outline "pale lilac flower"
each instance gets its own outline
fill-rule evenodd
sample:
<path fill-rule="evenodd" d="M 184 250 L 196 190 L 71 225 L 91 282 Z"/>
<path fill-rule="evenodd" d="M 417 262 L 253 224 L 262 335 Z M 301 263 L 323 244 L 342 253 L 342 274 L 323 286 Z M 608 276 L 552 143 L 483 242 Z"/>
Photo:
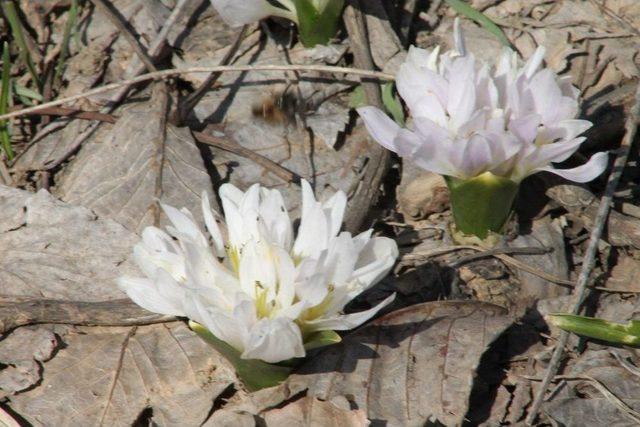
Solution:
<path fill-rule="evenodd" d="M 340 230 L 346 206 L 346 195 L 340 191 L 324 203 L 316 201 L 309 183 L 302 181 L 302 216 L 296 236 L 280 192 L 253 185 L 246 193 L 227 183 L 219 189 L 227 225 L 218 222 L 204 194 L 202 207 L 208 235 L 203 232 L 189 212 L 168 206 L 162 206 L 172 224 L 166 232 L 154 227 L 145 228 L 141 241 L 134 249 L 135 258 L 146 278 L 120 278 L 119 285 L 135 303 L 152 312 L 187 317 L 205 326 L 219 339 L 234 347 L 246 359 L 257 359 L 273 363 L 304 356 L 307 339 L 319 331 L 352 329 L 365 322 L 393 300 L 393 295 L 371 309 L 359 313 L 342 314 L 346 304 L 384 277 L 393 265 L 398 255 L 397 245 L 390 238 L 372 237 L 372 230 L 354 236 Z"/>
<path fill-rule="evenodd" d="M 382 111 L 371 106 L 357 109 L 373 138 L 388 149 L 414 161 L 421 168 L 447 176 L 464 180 L 473 178 L 487 172 L 520 183 L 525 177 L 540 171 L 548 171 L 577 182 L 589 182 L 602 173 L 607 165 L 607 153 L 596 153 L 586 164 L 572 169 L 556 169 L 551 163 L 562 162 L 571 156 L 586 138 L 578 136 L 593 125 L 587 120 L 577 120 L 579 91 L 571 84 L 569 76 L 559 77 L 551 70 L 543 67 L 544 48 L 540 47 L 526 63 L 521 64 L 515 52 L 505 49 L 495 65 L 478 60 L 467 52 L 457 19 L 454 27 L 455 49 L 440 55 L 438 47 L 431 51 L 412 47 L 396 78 L 397 89 L 413 116 L 413 129 L 401 128 Z"/>

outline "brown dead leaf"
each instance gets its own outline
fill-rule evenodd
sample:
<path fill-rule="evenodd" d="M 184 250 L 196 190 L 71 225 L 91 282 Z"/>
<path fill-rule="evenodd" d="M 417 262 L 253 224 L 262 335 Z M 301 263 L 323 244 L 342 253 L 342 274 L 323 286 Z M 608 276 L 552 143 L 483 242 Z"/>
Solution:
<path fill-rule="evenodd" d="M 284 426 L 291 427 L 317 427 L 330 426 L 353 427 L 367 427 L 369 423 L 364 412 L 360 410 L 343 409 L 330 402 L 324 401 L 307 396 L 283 407 L 270 410 L 261 415 L 266 425 L 274 427 Z"/>
<path fill-rule="evenodd" d="M 513 247 L 524 247 L 545 248 L 550 252 L 542 255 L 527 255 L 513 254 L 514 258 L 544 273 L 557 278 L 568 280 L 569 276 L 569 268 L 566 253 L 563 233 L 559 223 L 546 216 L 532 222 L 530 232 L 520 235 L 509 244 Z M 523 308 L 529 306 L 539 300 L 569 294 L 569 289 L 552 283 L 538 276 L 518 269 L 517 273 L 520 284 L 520 290 L 518 294 L 518 305 Z"/>
<path fill-rule="evenodd" d="M 619 427 L 637 425 L 637 421 L 633 421 L 612 402 L 615 398 L 620 399 L 633 410 L 640 411 L 640 381 L 637 373 L 633 373 L 619 365 L 621 364 L 611 354 L 609 350 L 588 350 L 580 356 L 568 370 L 567 375 L 574 378 L 585 378 L 585 380 L 573 380 L 568 382 L 553 399 L 542 406 L 543 410 L 550 418 L 565 425 L 604 426 L 614 426 Z M 595 380 L 607 389 L 614 397 L 604 395 L 594 384 Z M 633 356 L 632 352 L 621 351 L 626 354 L 622 357 Z M 637 357 L 633 362 L 638 362 Z"/>
<path fill-rule="evenodd" d="M 102 217 L 112 218 L 134 232 L 141 232 L 144 227 L 153 224 L 158 174 L 161 181 L 161 201 L 178 208 L 187 207 L 197 218 L 201 217 L 200 196 L 203 191 L 207 191 L 213 201 L 211 181 L 200 153 L 188 129 L 181 129 L 168 125 L 165 133 L 163 116 L 166 112 L 161 101 L 162 91 L 161 86 L 156 86 L 151 100 L 126 109 L 111 130 L 85 143 L 77 157 L 64 172 L 55 191 L 56 195 L 71 203 L 86 206 Z M 162 161 L 157 158 L 158 144 L 164 144 Z"/>
<path fill-rule="evenodd" d="M 317 194 L 321 199 L 340 189 L 350 193 L 359 185 L 358 177 L 365 163 L 362 148 L 367 134 L 360 125 L 347 142 L 341 143 L 341 135 L 350 119 L 347 103 L 337 98 L 337 94 L 349 88 L 347 84 L 333 81 L 322 74 L 304 73 L 300 79 L 293 73 L 255 71 L 248 73 L 225 73 L 218 78 L 215 89 L 209 92 L 195 108 L 190 120 L 208 124 L 216 124 L 215 128 L 206 131 L 218 137 L 225 137 L 246 148 L 266 157 L 315 184 Z M 325 49 L 305 50 L 297 45 L 285 53 L 272 38 L 261 40 L 259 31 L 247 35 L 233 63 L 238 65 L 286 63 L 288 54 L 290 62 L 298 64 L 331 62 L 343 54 L 347 46 L 338 45 Z M 247 158 L 215 148 L 212 151 L 214 165 L 219 176 L 244 189 L 257 182 L 269 187 L 275 187 L 281 190 L 290 209 L 295 210 L 300 201 L 300 192 L 297 186 L 287 182 Z M 180 67 L 217 65 L 227 50 L 207 23 L 216 22 L 212 17 L 191 29 L 178 46 L 186 52 L 183 58 L 174 55 L 173 64 Z M 198 86 L 207 75 L 193 74 L 184 77 Z M 272 105 L 282 100 L 285 106 L 273 109 Z M 219 35 L 226 41 L 226 32 L 222 31 Z"/>
<path fill-rule="evenodd" d="M 370 421 L 393 426 L 424 426 L 427 421 L 453 425 L 461 424 L 468 410 L 468 401 L 480 359 L 487 348 L 513 321 L 501 307 L 475 301 L 440 301 L 420 304 L 388 314 L 356 332 L 345 337 L 342 343 L 328 348 L 313 357 L 281 386 L 247 395 L 222 410 L 226 413 L 241 413 L 258 414 L 281 403 L 306 389 L 308 396 L 326 401 L 343 396 L 350 400 L 350 405 L 364 412 Z"/>
<path fill-rule="evenodd" d="M 137 328 L 80 328 L 77 334 L 68 334 L 65 338 L 66 347 L 44 366 L 43 382 L 39 387 L 12 397 L 10 403 L 11 408 L 34 426 L 131 426 L 146 407 L 151 409 L 154 423 L 161 426 L 200 426 L 206 418 L 215 398 L 233 382 L 234 375 L 211 349 L 181 322 Z"/>
<path fill-rule="evenodd" d="M 36 297 L 75 301 L 100 301 L 121 298 L 125 296 L 115 285 L 116 278 L 124 274 L 137 274 L 137 269 L 127 260 L 138 237 L 114 221 L 99 219 L 88 209 L 60 202 L 44 190 L 36 194 L 0 186 L 0 211 L 8 213 L 0 217 L 0 292 L 3 297 Z"/>
<path fill-rule="evenodd" d="M 637 260 L 628 256 L 623 255 L 619 259 L 617 263 L 610 272 L 610 276 L 606 282 L 606 286 L 611 288 L 628 290 L 630 292 L 640 292 L 640 261 Z"/>

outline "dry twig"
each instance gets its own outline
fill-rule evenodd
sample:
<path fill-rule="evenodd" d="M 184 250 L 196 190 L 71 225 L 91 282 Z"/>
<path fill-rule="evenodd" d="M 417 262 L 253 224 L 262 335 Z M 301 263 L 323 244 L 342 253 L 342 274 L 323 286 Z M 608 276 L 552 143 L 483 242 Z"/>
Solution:
<path fill-rule="evenodd" d="M 113 5 L 104 0 L 91 0 L 97 9 L 101 11 L 118 30 L 120 34 L 125 38 L 138 57 L 144 64 L 148 71 L 156 71 L 157 69 L 153 63 L 152 57 L 148 56 L 143 47 L 132 32 L 130 26 L 128 23 Z"/>
<path fill-rule="evenodd" d="M 344 219 L 346 229 L 354 233 L 359 230 L 371 207 L 376 201 L 376 197 L 381 183 L 389 167 L 390 155 L 388 151 L 373 141 L 368 137 L 365 148 L 368 160 L 357 189 L 351 200 L 352 206 L 357 207 L 348 211 Z M 350 0 L 347 4 L 344 14 L 344 21 L 350 40 L 354 56 L 354 61 L 357 67 L 373 70 L 375 66 L 370 49 L 365 18 L 362 9 L 362 3 L 358 0 Z M 370 80 L 362 82 L 367 103 L 383 109 L 382 97 L 379 83 Z"/>
<path fill-rule="evenodd" d="M 144 74 L 124 81 L 108 84 L 83 93 L 34 106 L 0 115 L 0 120 L 5 120 L 33 113 L 46 108 L 54 107 L 121 88 L 126 87 L 142 82 L 158 79 L 163 79 L 185 74 L 217 72 L 269 71 L 306 71 L 315 72 L 338 73 L 387 81 L 395 80 L 395 76 L 386 73 L 362 69 L 343 67 L 316 65 L 239 65 L 235 66 L 192 67 L 181 69 L 170 69 Z"/>
<path fill-rule="evenodd" d="M 618 408 L 625 415 L 636 423 L 640 424 L 640 413 L 632 408 L 607 388 L 603 383 L 592 377 L 587 375 L 577 376 L 556 375 L 552 380 L 553 381 L 559 380 L 564 381 L 585 381 L 589 383 L 608 401 Z M 531 381 L 545 381 L 543 379 L 527 376 L 522 376 L 522 377 Z"/>
<path fill-rule="evenodd" d="M 220 72 L 214 72 L 209 75 L 205 81 L 178 106 L 177 111 L 177 123 L 182 123 L 187 117 L 190 111 L 198 104 L 222 73 Z M 229 65 L 236 54 L 244 39 L 247 33 L 248 25 L 244 25 L 233 43 L 220 62 L 220 66 Z"/>
<path fill-rule="evenodd" d="M 591 232 L 589 244 L 585 253 L 582 269 L 574 292 L 575 298 L 571 314 L 578 314 L 587 295 L 589 277 L 594 266 L 598 248 L 598 244 L 603 232 L 610 210 L 614 194 L 628 158 L 631 146 L 635 138 L 640 114 L 640 85 L 637 86 L 635 98 L 635 103 L 629 114 L 625 127 L 626 132 L 614 164 L 614 168 L 609 178 L 604 195 L 601 200 L 594 227 Z M 570 333 L 562 330 L 543 381 L 525 421 L 529 425 L 533 425 L 543 401 L 547 388 L 558 370 Z"/>
<path fill-rule="evenodd" d="M 144 325 L 174 321 L 175 317 L 151 313 L 138 306 L 130 300 L 126 299 L 98 302 L 60 301 L 62 300 L 6 298 L 0 297 L 0 335 L 18 327 L 35 324 L 64 324 L 88 326 L 127 326 Z"/>
<path fill-rule="evenodd" d="M 300 176 L 268 158 L 242 146 L 238 142 L 231 141 L 227 138 L 222 138 L 200 132 L 192 132 L 193 136 L 201 143 L 215 147 L 232 153 L 248 159 L 271 172 L 282 179 L 287 182 L 300 182 Z"/>

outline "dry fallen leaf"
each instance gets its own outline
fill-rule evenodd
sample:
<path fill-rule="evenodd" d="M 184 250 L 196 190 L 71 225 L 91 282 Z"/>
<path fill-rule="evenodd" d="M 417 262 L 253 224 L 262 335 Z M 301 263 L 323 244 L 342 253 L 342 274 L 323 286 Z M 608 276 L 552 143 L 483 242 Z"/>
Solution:
<path fill-rule="evenodd" d="M 124 274 L 137 274 L 137 269 L 127 260 L 138 237 L 114 221 L 95 218 L 95 214 L 86 208 L 60 202 L 47 192 L 43 190 L 35 194 L 0 186 L 0 211 L 7 214 L 0 216 L 0 296 L 8 298 L 17 296 L 77 301 L 101 301 L 126 297 L 115 285 L 116 278 Z"/>
<path fill-rule="evenodd" d="M 118 121 L 108 133 L 101 133 L 102 137 L 85 143 L 81 151 L 65 172 L 56 188 L 56 195 L 71 203 L 85 206 L 96 212 L 99 216 L 113 219 L 134 232 L 141 232 L 144 227 L 154 223 L 155 198 L 159 197 L 162 202 L 179 208 L 187 207 L 197 218 L 201 218 L 200 196 L 203 191 L 207 192 L 213 202 L 211 181 L 200 153 L 188 129 L 179 129 L 169 124 L 164 130 L 164 117 L 167 112 L 163 100 L 167 95 L 161 85 L 157 85 L 149 102 L 138 104 L 122 112 Z"/>
<path fill-rule="evenodd" d="M 181 322 L 136 328 L 79 328 L 78 332 L 65 335 L 65 347 L 50 361 L 44 364 L 43 383 L 34 389 L 11 397 L 10 407 L 34 426 L 76 426 L 80 425 L 131 426 L 146 408 L 150 408 L 154 422 L 162 426 L 199 426 L 204 422 L 214 401 L 234 380 L 234 376 L 214 351 Z"/>
<path fill-rule="evenodd" d="M 317 427 L 330 426 L 353 427 L 367 427 L 369 423 L 364 412 L 360 410 L 353 410 L 341 408 L 330 402 L 321 400 L 307 396 L 287 405 L 282 408 L 275 408 L 267 411 L 261 415 L 267 427 L 277 427 L 281 426 L 294 427 Z"/>
<path fill-rule="evenodd" d="M 282 386 L 243 396 L 236 403 L 227 405 L 217 417 L 236 417 L 242 413 L 258 414 L 287 400 L 306 389 L 308 396 L 327 401 L 336 398 L 347 397 L 351 406 L 364 412 L 370 421 L 393 426 L 423 426 L 429 421 L 438 421 L 446 425 L 460 425 L 467 413 L 469 398 L 480 359 L 487 348 L 513 321 L 500 307 L 475 301 L 440 301 L 416 305 L 388 314 L 356 332 L 346 336 L 342 343 L 328 348 L 313 357 Z"/>
<path fill-rule="evenodd" d="M 0 371 L 0 392 L 12 393 L 24 390 L 36 384 L 41 378 L 41 366 L 36 362 L 43 362 L 49 360 L 58 344 L 57 337 L 50 331 L 39 327 L 34 329 L 28 328 L 20 328 L 10 334 L 0 342 L 0 364 L 10 366 Z"/>

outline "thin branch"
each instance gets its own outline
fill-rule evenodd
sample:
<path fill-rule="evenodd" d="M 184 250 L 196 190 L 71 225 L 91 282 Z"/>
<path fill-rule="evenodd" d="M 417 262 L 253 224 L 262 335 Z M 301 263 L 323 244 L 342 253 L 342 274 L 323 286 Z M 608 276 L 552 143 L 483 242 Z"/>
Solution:
<path fill-rule="evenodd" d="M 128 299 L 124 299 L 100 302 L 85 302 L 42 299 L 31 299 L 11 297 L 4 298 L 0 297 L 0 334 L 21 326 L 37 324 L 65 324 L 87 326 L 131 326 L 170 322 L 177 319 L 172 316 L 165 316 L 146 311 Z"/>
<path fill-rule="evenodd" d="M 221 138 L 200 132 L 193 132 L 194 137 L 201 143 L 215 147 L 232 153 L 248 159 L 260 166 L 271 172 L 282 179 L 287 182 L 300 182 L 300 176 L 268 158 L 226 138 Z"/>
<path fill-rule="evenodd" d="M 373 141 L 371 137 L 367 137 L 361 149 L 368 159 L 357 188 L 351 199 L 351 204 L 356 208 L 348 210 L 344 220 L 346 230 L 355 233 L 360 229 L 368 214 L 371 207 L 376 201 L 380 186 L 390 166 L 390 152 Z M 348 0 L 343 16 L 344 22 L 348 33 L 351 47 L 354 57 L 354 62 L 357 67 L 372 70 L 376 69 L 372 54 L 366 20 L 363 10 L 364 2 L 359 0 Z M 368 79 L 362 82 L 367 104 L 383 108 L 382 94 L 379 82 Z M 364 0 L 384 10 L 379 0 Z"/>
<path fill-rule="evenodd" d="M 129 24 L 119 12 L 114 7 L 105 0 L 91 0 L 94 5 L 101 11 L 118 30 L 120 34 L 125 38 L 138 57 L 144 64 L 147 70 L 152 71 L 157 71 L 152 59 L 147 53 L 139 41 L 132 32 Z"/>
<path fill-rule="evenodd" d="M 45 108 L 36 112 L 25 114 L 28 115 L 45 115 L 69 117 L 71 119 L 94 120 L 113 124 L 117 121 L 117 117 L 110 114 L 101 113 L 97 111 L 86 111 L 74 108 L 56 107 L 51 107 Z M 10 111 L 18 111 L 18 108 L 11 108 Z"/>
<path fill-rule="evenodd" d="M 395 77 L 390 74 L 375 71 L 345 67 L 328 66 L 320 65 L 239 65 L 235 66 L 192 67 L 181 69 L 171 69 L 148 73 L 126 80 L 119 82 L 113 83 L 90 90 L 83 93 L 49 102 L 39 105 L 11 112 L 0 116 L 0 120 L 5 120 L 36 112 L 42 109 L 46 108 L 59 106 L 64 104 L 111 91 L 116 89 L 151 80 L 168 78 L 185 74 L 220 72 L 273 71 L 300 71 L 334 73 L 338 73 L 387 81 L 392 81 Z"/>
<path fill-rule="evenodd" d="M 200 101 L 210 89 L 218 78 L 221 76 L 222 72 L 215 72 L 210 74 L 204 82 L 180 104 L 177 110 L 177 114 L 178 122 L 180 123 L 186 119 L 189 113 Z M 220 66 L 229 65 L 244 40 L 248 29 L 248 25 L 244 25 L 238 34 L 234 42 L 222 59 L 219 64 Z"/>
<path fill-rule="evenodd" d="M 575 298 L 571 314 L 578 314 L 587 295 L 589 277 L 595 264 L 599 241 L 603 233 L 611 207 L 614 194 L 625 166 L 627 162 L 631 146 L 635 138 L 640 114 L 640 85 L 636 88 L 635 103 L 629 114 L 625 127 L 626 131 L 611 174 L 608 181 L 605 193 L 601 200 L 594 227 L 591 232 L 589 244 L 585 253 L 582 269 L 574 292 Z M 533 425 L 544 399 L 546 391 L 558 370 L 570 333 L 566 331 L 561 331 L 560 335 L 543 381 L 525 421 L 529 425 Z"/>
<path fill-rule="evenodd" d="M 154 226 L 158 227 L 160 225 L 161 209 L 160 203 L 163 193 L 163 171 L 165 160 L 165 151 L 167 131 L 167 117 L 169 113 L 169 95 L 167 86 L 164 81 L 155 82 L 153 95 L 158 97 L 158 101 L 160 113 L 159 117 L 158 126 L 157 138 L 154 142 L 155 149 L 151 164 L 151 168 L 155 175 L 154 202 L 152 207 Z"/>

